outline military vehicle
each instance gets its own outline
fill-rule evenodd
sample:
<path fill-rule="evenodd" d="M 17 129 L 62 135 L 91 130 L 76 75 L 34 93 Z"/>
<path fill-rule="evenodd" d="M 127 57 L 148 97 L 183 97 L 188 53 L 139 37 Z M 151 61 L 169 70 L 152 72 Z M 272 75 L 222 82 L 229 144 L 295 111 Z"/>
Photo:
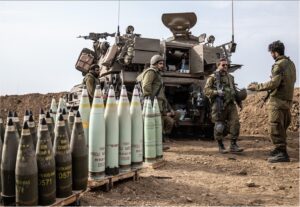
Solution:
<path fill-rule="evenodd" d="M 87 36 L 78 36 L 85 39 L 93 40 L 93 51 L 84 47 L 76 63 L 76 69 L 80 71 L 85 75 L 92 64 L 99 64 L 101 69 L 100 76 L 101 86 L 107 91 L 109 84 L 113 84 L 115 88 L 117 97 L 121 89 L 122 84 L 126 85 L 130 97 L 136 82 L 136 78 L 149 64 L 151 57 L 156 54 L 162 55 L 165 59 L 165 70 L 162 74 L 165 87 L 166 96 L 174 111 L 179 111 L 181 115 L 177 128 L 177 132 L 182 132 L 196 136 L 212 136 L 213 129 L 213 125 L 210 120 L 210 107 L 207 98 L 203 95 L 203 90 L 207 77 L 215 71 L 217 61 L 222 57 L 226 57 L 230 64 L 229 69 L 230 73 L 242 67 L 242 65 L 231 63 L 230 59 L 236 48 L 236 44 L 233 39 L 229 42 L 218 46 L 214 46 L 215 37 L 211 35 L 207 37 L 205 33 L 195 37 L 190 30 L 197 23 L 197 17 L 195 13 L 166 13 L 162 15 L 162 22 L 172 32 L 173 36 L 161 41 L 157 39 L 143 37 L 139 34 L 134 33 L 134 27 L 130 25 L 126 29 L 126 33 L 121 36 L 119 32 L 110 34 L 108 33 L 91 33 Z M 74 87 L 68 96 L 67 102 L 69 107 L 73 106 L 78 107 L 82 85 L 80 84 Z M 105 39 L 108 37 L 115 37 L 115 42 L 111 45 L 105 40 L 101 42 L 100 39 Z"/>

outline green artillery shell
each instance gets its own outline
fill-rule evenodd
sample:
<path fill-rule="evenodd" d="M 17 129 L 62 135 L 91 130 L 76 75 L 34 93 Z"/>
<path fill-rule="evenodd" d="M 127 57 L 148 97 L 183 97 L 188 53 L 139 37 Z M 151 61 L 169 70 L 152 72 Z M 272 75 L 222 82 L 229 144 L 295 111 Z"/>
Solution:
<path fill-rule="evenodd" d="M 65 101 L 63 98 L 64 97 L 60 97 L 57 110 L 58 112 L 61 108 L 61 110 L 65 109 L 66 111 L 67 112 L 68 112 Z"/>
<path fill-rule="evenodd" d="M 104 114 L 105 124 L 106 130 L 105 128 L 106 136 L 106 145 L 105 164 L 106 168 L 105 171 L 107 175 L 115 175 L 119 173 L 119 159 L 118 161 L 119 153 L 119 126 L 118 121 L 117 106 L 116 102 L 114 89 L 112 85 L 111 85 L 108 93 L 108 97 Z"/>
<path fill-rule="evenodd" d="M 47 112 L 46 117 L 46 122 L 47 124 L 50 137 L 50 140 L 52 144 L 54 140 L 54 124 L 53 119 L 50 114 L 50 112 Z"/>
<path fill-rule="evenodd" d="M 29 120 L 29 112 L 30 111 L 26 110 L 23 118 L 23 124 L 24 122 Z"/>
<path fill-rule="evenodd" d="M 90 115 L 89 140 L 89 174 L 90 178 L 94 179 L 98 179 L 104 176 L 105 172 L 105 130 L 104 109 L 103 98 L 100 86 L 96 86 L 96 88 L 94 96 Z"/>
<path fill-rule="evenodd" d="M 18 149 L 16 164 L 15 176 L 16 182 L 16 204 L 22 206 L 34 206 L 38 204 L 38 174 L 37 163 L 34 149 L 32 139 L 28 125 L 26 120 L 24 124 Z"/>
<path fill-rule="evenodd" d="M 22 130 L 19 119 L 17 112 L 14 112 L 13 117 L 13 121 L 16 127 L 16 129 L 20 138 L 21 135 L 21 132 Z"/>
<path fill-rule="evenodd" d="M 0 116 L 0 137 L 3 144 L 4 138 L 5 130 L 3 122 L 3 120 Z"/>
<path fill-rule="evenodd" d="M 153 106 L 153 110 L 155 118 L 155 123 L 156 141 L 156 157 L 158 158 L 162 158 L 163 156 L 162 138 L 162 124 L 160 110 L 158 102 L 156 97 L 155 97 Z"/>
<path fill-rule="evenodd" d="M 127 171 L 131 170 L 131 125 L 130 110 L 130 106 L 129 102 L 125 85 L 123 85 L 121 91 L 120 97 L 118 105 L 118 109 L 119 129 L 119 159 L 120 171 Z"/>
<path fill-rule="evenodd" d="M 2 187 L 2 198 L 4 202 L 5 205 L 10 205 L 13 204 L 9 202 L 15 202 L 15 174 L 16 160 L 19 141 L 18 136 L 17 138 L 15 127 L 13 123 L 12 118 L 9 118 L 8 121 L 5 133 L 4 140 L 2 155 L 1 169 Z"/>
<path fill-rule="evenodd" d="M 85 190 L 87 186 L 88 174 L 88 150 L 84 133 L 82 125 L 82 121 L 80 116 L 80 112 L 77 112 L 71 136 L 71 145 L 70 143 L 72 158 L 72 176 L 73 190 Z"/>
<path fill-rule="evenodd" d="M 69 128 L 68 117 L 65 107 L 62 111 L 63 118 L 65 122 L 65 125 L 66 131 L 70 142 L 71 134 L 71 129 Z"/>
<path fill-rule="evenodd" d="M 56 200 L 56 184 L 55 165 L 55 161 L 53 152 L 51 139 L 45 119 L 42 119 L 41 125 L 40 129 L 38 133 L 38 139 L 36 149 L 36 153 L 38 169 L 38 179 L 39 205 L 49 205 L 53 204 Z"/>
<path fill-rule="evenodd" d="M 79 111 L 82 119 L 82 123 L 85 135 L 86 141 L 87 146 L 89 143 L 89 126 L 90 108 L 90 104 L 88 95 L 86 87 L 85 86 L 82 90 L 82 93 L 79 106 Z"/>
<path fill-rule="evenodd" d="M 156 160 L 156 138 L 155 125 L 155 121 L 152 106 L 152 105 L 150 98 L 147 102 L 145 114 L 144 119 L 144 137 L 145 157 L 145 161 L 150 162 L 152 162 Z"/>
<path fill-rule="evenodd" d="M 131 156 L 132 167 L 139 167 L 142 165 L 143 159 L 143 122 L 141 106 L 138 89 L 137 86 L 135 86 L 132 97 L 130 109 L 131 121 L 132 136 L 131 147 Z"/>
<path fill-rule="evenodd" d="M 34 150 L 36 148 L 37 138 L 37 131 L 34 120 L 33 119 L 33 115 L 30 115 L 29 118 L 28 122 L 28 126 L 30 130 L 30 134 L 31 134 L 34 146 Z"/>
<path fill-rule="evenodd" d="M 57 106 L 56 102 L 54 98 L 52 98 L 50 109 L 52 111 L 51 115 L 53 118 L 55 123 L 56 118 L 56 114 L 58 110 L 57 111 Z"/>
<path fill-rule="evenodd" d="M 55 136 L 54 144 L 53 148 L 54 152 L 56 167 L 56 195 L 58 198 L 62 198 L 70 196 L 72 193 L 72 159 L 70 149 L 69 141 L 65 126 L 65 122 L 63 118 L 62 114 L 60 114 L 58 119 Z"/>
<path fill-rule="evenodd" d="M 71 133 L 72 131 L 75 117 L 74 116 L 74 114 L 75 114 L 72 107 L 71 108 L 68 115 L 68 124 L 70 131 Z"/>
<path fill-rule="evenodd" d="M 10 118 L 11 118 L 15 127 L 15 132 L 18 139 L 20 139 L 20 135 L 17 128 L 15 121 L 14 123 L 15 119 L 13 114 L 10 110 L 7 117 L 7 124 Z"/>

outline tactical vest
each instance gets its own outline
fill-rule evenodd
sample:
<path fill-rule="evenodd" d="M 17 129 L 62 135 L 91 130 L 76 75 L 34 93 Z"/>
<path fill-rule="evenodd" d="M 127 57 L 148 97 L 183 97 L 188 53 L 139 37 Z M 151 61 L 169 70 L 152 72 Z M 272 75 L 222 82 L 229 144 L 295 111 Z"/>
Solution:
<path fill-rule="evenodd" d="M 236 94 L 234 87 L 234 81 L 233 77 L 229 74 L 228 73 L 224 75 L 219 73 L 219 71 L 216 71 L 213 75 L 213 76 L 215 79 L 215 87 L 217 91 L 217 82 L 220 81 L 220 83 L 219 83 L 221 87 L 223 92 L 224 92 L 224 103 L 225 105 L 231 102 L 234 102 L 235 100 Z M 218 73 L 221 74 L 218 77 Z M 219 77 L 221 78 L 218 78 Z"/>
<path fill-rule="evenodd" d="M 294 64 L 289 58 L 284 56 L 280 56 L 272 67 L 272 76 L 274 76 L 280 74 L 282 77 L 281 81 L 279 86 L 271 92 L 270 97 L 272 100 L 272 97 L 277 98 L 282 100 L 291 101 L 293 100 L 294 85 L 296 80 L 296 69 Z M 278 69 L 275 71 L 276 68 L 280 68 Z"/>

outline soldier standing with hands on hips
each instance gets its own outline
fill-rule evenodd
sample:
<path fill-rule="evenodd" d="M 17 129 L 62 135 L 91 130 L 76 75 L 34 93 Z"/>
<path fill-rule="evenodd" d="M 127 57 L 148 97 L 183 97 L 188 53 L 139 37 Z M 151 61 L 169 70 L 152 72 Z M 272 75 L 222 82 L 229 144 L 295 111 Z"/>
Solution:
<path fill-rule="evenodd" d="M 293 96 L 294 90 L 294 85 L 296 81 L 296 69 L 294 63 L 287 57 L 286 57 L 284 52 L 285 48 L 283 43 L 280 40 L 272 42 L 269 46 L 268 49 L 275 61 L 272 67 L 271 74 L 271 80 L 267 82 L 258 84 L 254 83 L 250 84 L 247 89 L 253 91 L 268 91 L 269 100 L 267 105 L 268 107 L 268 115 L 269 129 L 270 137 L 275 147 L 270 153 L 270 157 L 268 158 L 268 162 L 274 163 L 279 162 L 290 162 L 289 156 L 287 152 L 286 145 L 287 147 L 286 138 L 287 136 L 286 131 L 291 121 L 291 116 L 290 109 L 292 105 Z"/>
<path fill-rule="evenodd" d="M 228 130 L 231 135 L 231 143 L 229 151 L 233 153 L 239 153 L 244 150 L 237 145 L 237 140 L 239 136 L 240 128 L 239 116 L 237 111 L 236 104 L 242 109 L 242 102 L 246 97 L 247 94 L 245 92 L 244 97 L 239 98 L 237 88 L 235 87 L 234 78 L 231 74 L 228 73 L 228 62 L 226 58 L 221 58 L 217 64 L 217 68 L 216 72 L 209 76 L 206 83 L 204 90 L 205 95 L 208 97 L 212 106 L 212 120 L 215 124 L 214 131 L 214 136 L 218 143 L 219 148 L 219 152 L 223 154 L 228 152 L 225 147 L 223 143 L 224 133 L 227 126 Z"/>

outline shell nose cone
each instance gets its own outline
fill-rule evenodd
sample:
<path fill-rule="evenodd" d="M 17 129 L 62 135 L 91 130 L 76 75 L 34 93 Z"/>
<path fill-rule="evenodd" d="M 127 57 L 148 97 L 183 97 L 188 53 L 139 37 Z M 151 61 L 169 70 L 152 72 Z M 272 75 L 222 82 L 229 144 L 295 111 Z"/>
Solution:
<path fill-rule="evenodd" d="M 9 111 L 8 113 L 8 117 L 13 117 L 13 115 L 12 111 Z"/>
<path fill-rule="evenodd" d="M 40 110 L 40 114 L 45 114 L 44 111 L 44 109 L 42 107 Z"/>
<path fill-rule="evenodd" d="M 63 115 L 61 114 L 60 113 L 58 120 L 60 121 L 64 121 Z"/>
<path fill-rule="evenodd" d="M 62 109 L 62 114 L 65 115 L 67 114 L 65 108 Z"/>
<path fill-rule="evenodd" d="M 8 126 L 13 126 L 13 122 L 11 118 L 9 118 L 8 122 Z"/>
<path fill-rule="evenodd" d="M 76 117 L 81 117 L 79 110 L 78 112 L 77 110 Z"/>
<path fill-rule="evenodd" d="M 23 129 L 28 129 L 29 128 L 28 125 L 27 121 L 25 121 L 23 127 Z"/>
<path fill-rule="evenodd" d="M 14 117 L 18 117 L 18 116 L 17 112 L 14 112 Z"/>
<path fill-rule="evenodd" d="M 41 121 L 42 126 L 43 125 L 46 125 L 47 123 L 44 117 Z"/>
<path fill-rule="evenodd" d="M 29 116 L 29 112 L 26 108 L 25 115 L 25 116 Z"/>
<path fill-rule="evenodd" d="M 28 121 L 30 122 L 34 122 L 33 115 L 30 115 Z"/>

